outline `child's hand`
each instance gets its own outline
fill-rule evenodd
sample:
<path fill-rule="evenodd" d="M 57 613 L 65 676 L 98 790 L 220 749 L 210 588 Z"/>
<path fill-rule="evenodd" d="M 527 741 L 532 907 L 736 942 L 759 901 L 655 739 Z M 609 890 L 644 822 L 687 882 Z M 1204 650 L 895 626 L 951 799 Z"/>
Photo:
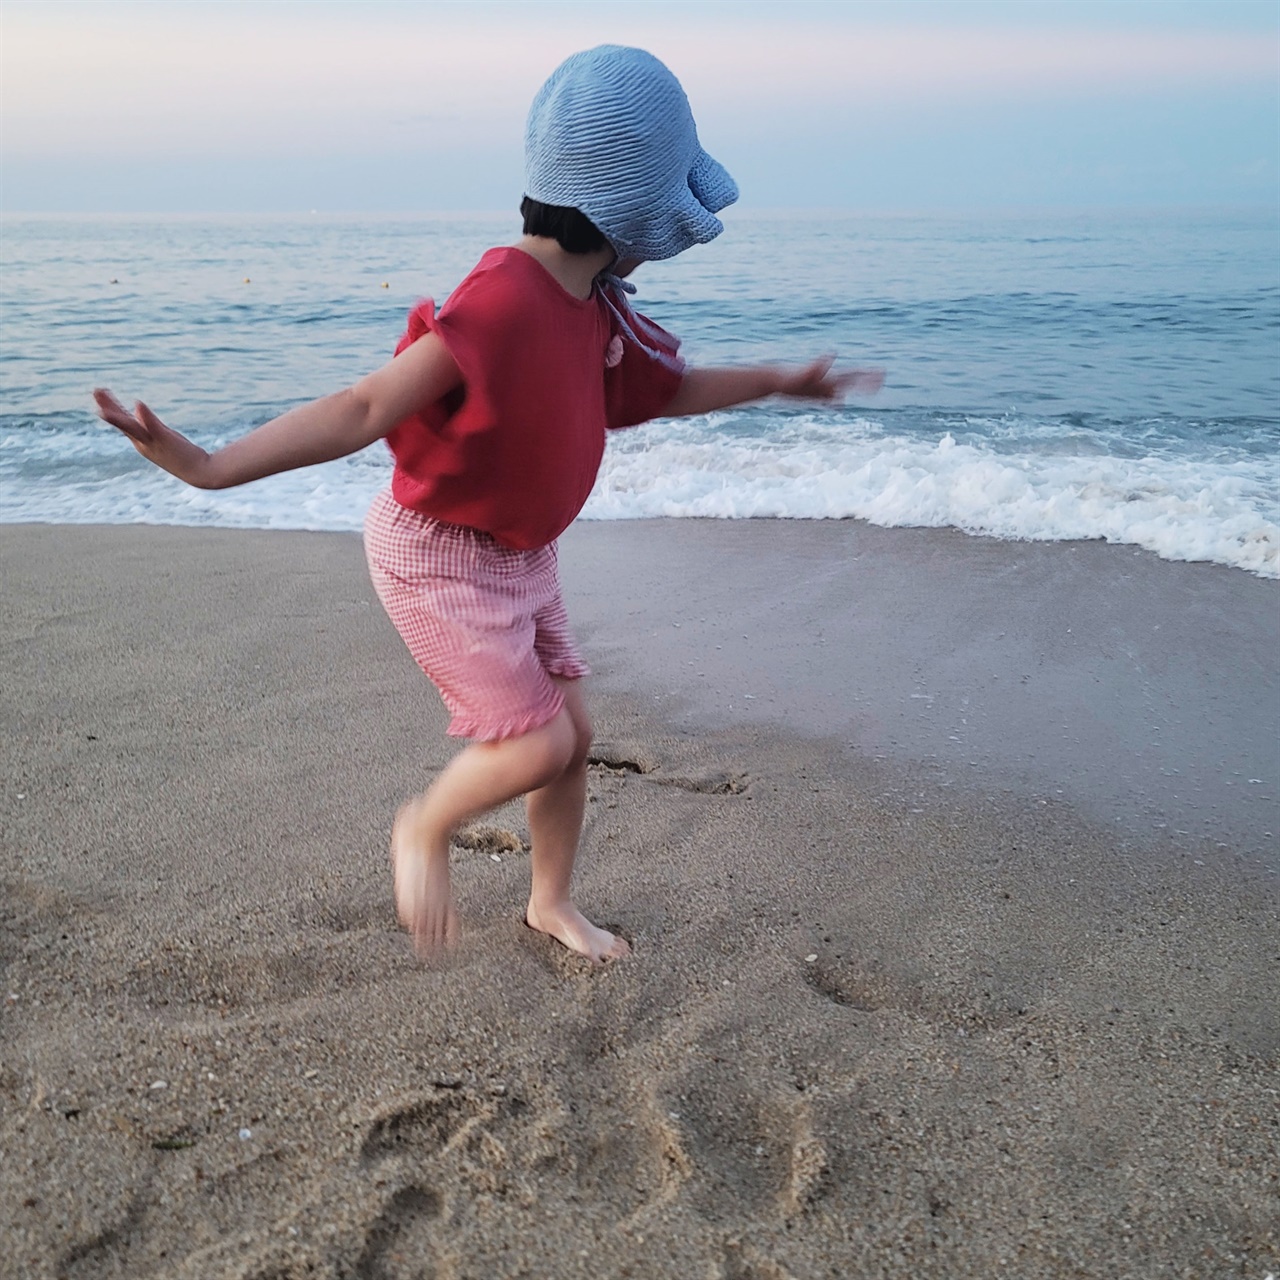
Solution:
<path fill-rule="evenodd" d="M 209 455 L 201 448 L 164 424 L 143 402 L 137 402 L 133 413 L 129 412 L 110 391 L 100 388 L 93 392 L 99 416 L 127 436 L 138 452 L 159 467 L 196 487 L 210 487 Z"/>
<path fill-rule="evenodd" d="M 776 393 L 790 397 L 834 401 L 841 401 L 846 394 L 873 395 L 881 389 L 885 375 L 883 369 L 857 369 L 832 373 L 833 356 L 823 356 L 802 370 L 782 372 Z"/>

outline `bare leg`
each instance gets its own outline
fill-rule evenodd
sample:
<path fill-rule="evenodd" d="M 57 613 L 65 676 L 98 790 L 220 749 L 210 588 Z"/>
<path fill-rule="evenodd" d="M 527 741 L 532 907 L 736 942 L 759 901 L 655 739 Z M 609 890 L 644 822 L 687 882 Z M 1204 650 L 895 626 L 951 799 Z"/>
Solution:
<path fill-rule="evenodd" d="M 458 926 L 450 888 L 448 859 L 450 838 L 461 824 L 517 796 L 543 788 L 562 777 L 576 750 L 577 730 L 566 706 L 550 723 L 519 737 L 496 742 L 471 744 L 453 759 L 424 795 L 404 806 L 397 817 L 391 840 L 397 909 L 401 923 L 411 933 L 419 955 L 428 956 L 456 939 Z"/>
<path fill-rule="evenodd" d="M 550 934 L 568 948 L 595 963 L 624 956 L 631 950 L 626 941 L 589 922 L 572 902 L 570 894 L 572 872 L 582 830 L 586 796 L 587 756 L 591 741 L 591 729 L 578 681 L 556 680 L 565 697 L 565 707 L 574 729 L 573 753 L 559 776 L 527 795 L 526 803 L 532 842 L 532 886 L 525 918 L 530 927 Z"/>

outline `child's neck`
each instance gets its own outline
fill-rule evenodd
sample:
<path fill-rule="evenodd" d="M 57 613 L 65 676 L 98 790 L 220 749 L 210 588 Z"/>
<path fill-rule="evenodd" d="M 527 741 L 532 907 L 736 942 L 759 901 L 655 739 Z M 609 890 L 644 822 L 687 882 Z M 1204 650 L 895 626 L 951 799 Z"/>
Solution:
<path fill-rule="evenodd" d="M 612 249 L 608 247 L 589 253 L 571 253 L 561 247 L 554 238 L 526 235 L 513 246 L 537 260 L 567 292 L 581 299 L 589 298 L 597 276 L 613 264 L 615 257 Z"/>

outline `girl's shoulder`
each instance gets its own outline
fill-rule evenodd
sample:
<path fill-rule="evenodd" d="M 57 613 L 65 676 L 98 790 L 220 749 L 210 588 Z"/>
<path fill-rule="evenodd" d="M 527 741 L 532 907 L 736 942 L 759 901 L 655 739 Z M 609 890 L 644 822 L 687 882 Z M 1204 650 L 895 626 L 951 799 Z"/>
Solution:
<path fill-rule="evenodd" d="M 507 321 L 525 324 L 542 317 L 556 326 L 594 318 L 600 313 L 601 303 L 597 296 L 582 300 L 567 292 L 543 265 L 530 255 L 511 245 L 487 250 L 474 268 L 450 295 L 441 311 L 442 316 L 459 316 L 465 313 L 468 318 L 489 325 L 501 325 Z"/>

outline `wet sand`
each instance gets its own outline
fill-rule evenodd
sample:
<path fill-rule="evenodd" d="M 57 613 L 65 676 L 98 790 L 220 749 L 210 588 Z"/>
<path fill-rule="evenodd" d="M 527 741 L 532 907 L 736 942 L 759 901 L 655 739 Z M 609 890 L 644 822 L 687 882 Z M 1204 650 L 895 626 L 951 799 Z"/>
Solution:
<path fill-rule="evenodd" d="M 1262 1276 L 1280 1269 L 1280 895 L 1277 891 L 1277 585 L 1213 566 L 1169 564 L 1122 547 L 1004 543 L 842 522 L 660 522 L 576 526 L 562 546 L 566 592 L 592 665 L 598 738 L 577 895 L 586 912 L 634 941 L 630 962 L 594 971 L 519 924 L 528 875 L 521 813 L 509 807 L 454 851 L 466 940 L 446 965 L 421 967 L 394 923 L 385 841 L 396 805 L 448 759 L 442 709 L 376 604 L 353 536 L 140 528 L 4 527 L 0 899 L 0 1275 L 43 1277 L 571 1277 Z"/>

